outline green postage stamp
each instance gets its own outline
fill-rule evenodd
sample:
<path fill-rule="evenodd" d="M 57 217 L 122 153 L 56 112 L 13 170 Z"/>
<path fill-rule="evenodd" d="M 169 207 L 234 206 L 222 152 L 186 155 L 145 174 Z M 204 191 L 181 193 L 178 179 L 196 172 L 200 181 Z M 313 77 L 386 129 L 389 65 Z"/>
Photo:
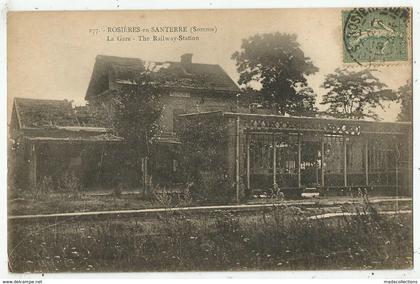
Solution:
<path fill-rule="evenodd" d="M 405 61 L 409 59 L 409 48 L 410 8 L 358 8 L 351 10 L 346 10 L 342 12 L 342 16 L 343 26 L 342 30 L 343 34 L 343 57 L 344 63 L 356 63 L 360 64 L 365 63 L 382 62 Z"/>

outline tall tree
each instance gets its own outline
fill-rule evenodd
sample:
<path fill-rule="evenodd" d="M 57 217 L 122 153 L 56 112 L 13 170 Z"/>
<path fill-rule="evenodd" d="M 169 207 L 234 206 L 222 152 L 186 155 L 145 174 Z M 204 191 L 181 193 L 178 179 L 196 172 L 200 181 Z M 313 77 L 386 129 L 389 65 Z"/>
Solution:
<path fill-rule="evenodd" d="M 114 132 L 118 135 L 124 138 L 129 147 L 133 152 L 133 163 L 139 172 L 143 170 L 143 176 L 146 192 L 148 184 L 147 161 L 151 154 L 151 150 L 157 136 L 160 132 L 160 120 L 163 110 L 163 105 L 160 100 L 161 93 L 162 93 L 160 81 L 164 81 L 161 70 L 154 65 L 145 66 L 144 70 L 136 74 L 135 84 L 130 85 L 126 85 L 113 96 L 112 101 L 113 114 L 112 117 Z"/>
<path fill-rule="evenodd" d="M 325 88 L 328 92 L 322 98 L 321 104 L 329 106 L 325 113 L 337 118 L 358 119 L 371 118 L 377 120 L 380 118 L 375 111 L 376 108 L 384 109 L 385 105 L 384 103 L 388 101 L 392 101 L 397 99 L 396 94 L 377 78 L 371 74 L 370 70 L 355 71 L 351 71 L 347 69 L 336 69 L 335 73 L 327 75 L 321 87 Z"/>
<path fill-rule="evenodd" d="M 236 66 L 240 76 L 238 83 L 241 85 L 250 85 L 253 81 L 257 85 L 261 85 L 261 92 L 264 98 L 278 111 L 283 114 L 288 113 L 294 115 L 300 115 L 307 110 L 313 109 L 315 100 L 313 90 L 307 88 L 308 86 L 306 76 L 316 73 L 318 70 L 309 58 L 305 56 L 298 43 L 296 35 L 277 33 L 258 34 L 242 41 L 241 50 L 236 52 L 232 55 L 232 59 L 236 59 Z"/>
<path fill-rule="evenodd" d="M 407 83 L 399 88 L 397 92 L 399 101 L 401 102 L 401 107 L 400 112 L 397 117 L 398 122 L 399 121 L 412 121 L 412 83 L 413 82 L 409 81 Z"/>

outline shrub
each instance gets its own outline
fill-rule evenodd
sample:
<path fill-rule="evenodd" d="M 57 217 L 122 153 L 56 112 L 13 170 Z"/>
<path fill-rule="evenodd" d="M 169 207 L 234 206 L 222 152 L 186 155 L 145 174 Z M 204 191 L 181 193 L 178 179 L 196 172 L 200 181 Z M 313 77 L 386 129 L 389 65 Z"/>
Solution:
<path fill-rule="evenodd" d="M 202 203 L 217 204 L 224 204 L 228 203 L 232 201 L 234 197 L 234 185 L 231 179 L 228 174 L 224 173 L 220 173 L 212 171 L 206 172 L 201 172 L 201 177 L 193 188 L 191 193 L 194 199 Z"/>
<path fill-rule="evenodd" d="M 193 198 L 189 188 L 185 188 L 178 196 L 177 194 L 178 199 L 177 204 L 178 202 L 178 206 L 182 207 L 186 207 L 191 205 L 193 202 Z"/>
<path fill-rule="evenodd" d="M 164 190 L 166 189 L 162 189 L 158 186 L 155 186 L 154 190 L 153 191 L 153 195 L 154 197 L 162 207 L 167 208 L 172 207 L 172 196 L 169 191 Z"/>
<path fill-rule="evenodd" d="M 165 208 L 176 207 L 183 207 L 190 206 L 192 203 L 192 196 L 189 188 L 184 189 L 180 190 L 172 190 L 161 189 L 158 185 L 154 188 L 153 192 L 153 196 L 154 198 L 161 206 Z"/>
<path fill-rule="evenodd" d="M 117 186 L 117 187 L 113 189 L 112 193 L 112 197 L 113 196 L 117 198 L 120 198 L 124 189 L 125 189 L 125 185 L 121 183 Z"/>
<path fill-rule="evenodd" d="M 34 200 L 39 200 L 37 199 L 42 198 L 49 193 L 54 190 L 54 184 L 52 178 L 49 176 L 43 176 L 41 180 L 41 181 L 38 182 L 34 192 L 33 197 Z"/>
<path fill-rule="evenodd" d="M 81 189 L 81 183 L 79 178 L 72 173 L 67 171 L 63 175 L 59 181 L 59 186 L 60 192 L 67 195 L 72 198 L 78 198 L 80 197 Z"/>

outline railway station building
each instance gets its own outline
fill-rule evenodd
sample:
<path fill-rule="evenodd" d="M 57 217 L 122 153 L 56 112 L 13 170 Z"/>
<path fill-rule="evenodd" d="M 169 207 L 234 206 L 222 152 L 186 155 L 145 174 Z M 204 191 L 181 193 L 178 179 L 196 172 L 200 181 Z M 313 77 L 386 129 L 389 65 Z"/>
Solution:
<path fill-rule="evenodd" d="M 157 140 L 159 149 L 148 165 L 154 183 L 169 185 L 182 182 L 177 147 L 183 147 L 179 135 L 185 121 L 204 124 L 209 120 L 220 120 L 226 129 L 226 144 L 222 147 L 224 164 L 237 189 L 243 184 L 248 192 L 263 191 L 277 184 L 285 194 L 293 195 L 309 188 L 315 188 L 327 195 L 348 194 L 360 189 L 383 195 L 411 195 L 412 185 L 412 123 L 382 122 L 311 117 L 293 117 L 277 115 L 271 110 L 251 107 L 259 103 L 251 96 L 244 94 L 238 95 L 241 91 L 220 65 L 212 64 L 192 63 L 192 54 L 183 54 L 178 62 L 161 62 L 176 80 L 167 83 L 163 89 L 162 102 L 165 106 L 160 124 L 163 130 Z M 27 180 L 28 187 L 35 187 L 46 175 L 54 175 L 58 180 L 63 172 L 74 172 L 79 176 L 86 188 L 114 187 L 123 182 L 128 182 L 132 187 L 140 186 L 137 182 L 141 173 L 130 170 L 130 149 L 125 148 L 123 138 L 112 135 L 108 114 L 112 112 L 112 96 L 124 87 L 136 85 L 136 74 L 144 69 L 145 63 L 142 59 L 97 55 L 85 98 L 89 105 L 102 108 L 108 116 L 98 117 L 86 107 L 75 108 L 67 101 L 23 99 L 15 99 L 10 128 L 13 147 L 17 149 L 15 173 L 19 180 Z"/>

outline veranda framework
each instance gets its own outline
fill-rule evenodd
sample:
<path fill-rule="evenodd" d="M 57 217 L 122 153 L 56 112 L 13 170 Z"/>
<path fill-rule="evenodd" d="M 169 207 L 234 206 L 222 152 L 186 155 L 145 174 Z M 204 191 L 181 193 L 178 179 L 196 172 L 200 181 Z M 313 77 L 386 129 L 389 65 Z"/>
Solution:
<path fill-rule="evenodd" d="M 361 188 L 366 188 L 378 194 L 395 195 L 411 195 L 412 152 L 411 141 L 411 123 L 399 123 L 301 117 L 287 117 L 276 115 L 253 114 L 226 112 L 212 112 L 181 115 L 186 119 L 199 122 L 208 119 L 221 119 L 227 130 L 227 155 L 226 162 L 230 175 L 234 177 L 237 189 L 244 185 L 249 190 L 262 190 L 272 187 L 275 182 L 286 192 L 293 193 L 305 188 L 317 187 L 325 193 L 334 193 L 347 192 Z"/>

